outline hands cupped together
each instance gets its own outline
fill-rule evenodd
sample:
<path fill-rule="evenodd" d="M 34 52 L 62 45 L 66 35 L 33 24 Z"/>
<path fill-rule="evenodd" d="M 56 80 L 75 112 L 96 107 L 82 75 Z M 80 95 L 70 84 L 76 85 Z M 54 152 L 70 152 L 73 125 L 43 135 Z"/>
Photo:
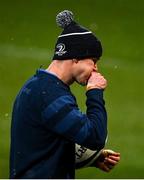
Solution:
<path fill-rule="evenodd" d="M 94 89 L 94 88 L 101 89 L 105 89 L 107 85 L 107 80 L 99 73 L 95 71 L 94 70 L 91 74 L 90 78 L 88 79 L 87 86 L 87 90 Z"/>

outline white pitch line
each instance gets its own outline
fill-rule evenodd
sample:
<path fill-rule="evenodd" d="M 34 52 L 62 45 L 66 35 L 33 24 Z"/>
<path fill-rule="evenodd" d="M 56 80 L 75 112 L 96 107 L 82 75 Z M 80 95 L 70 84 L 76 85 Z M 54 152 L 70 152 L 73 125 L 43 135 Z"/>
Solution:
<path fill-rule="evenodd" d="M 32 47 L 25 47 L 19 46 L 12 44 L 0 44 L 0 56 L 2 56 L 10 58 L 15 58 L 28 60 L 30 59 L 37 60 L 41 61 L 44 60 L 48 61 L 52 59 L 54 51 L 52 51 L 48 49 L 44 48 Z M 122 70 L 126 70 L 126 71 L 139 69 L 139 71 L 143 71 L 144 63 L 142 62 L 134 64 L 133 62 L 130 62 L 125 59 L 123 59 L 116 57 L 102 57 L 101 61 L 100 59 L 100 64 L 104 67 L 113 69 L 118 70 L 116 69 Z M 2 58 L 0 58 L 0 61 L 2 61 Z"/>
<path fill-rule="evenodd" d="M 47 49 L 34 47 L 25 47 L 19 46 L 12 44 L 0 44 L 0 56 L 3 56 L 11 58 L 25 59 L 42 60 L 51 60 L 52 56 L 53 56 L 53 52 Z M 105 61 L 103 58 L 101 61 L 104 66 L 114 68 L 114 67 L 117 68 L 117 64 L 121 64 L 121 61 L 116 59 L 117 60 L 109 58 L 105 58 Z"/>
<path fill-rule="evenodd" d="M 13 58 L 17 58 L 21 59 L 22 58 L 26 59 L 43 60 L 49 60 L 49 58 L 52 58 L 52 51 L 48 50 L 48 49 L 33 47 L 25 47 L 17 46 L 13 44 L 0 44 L 0 56 L 10 57 Z"/>

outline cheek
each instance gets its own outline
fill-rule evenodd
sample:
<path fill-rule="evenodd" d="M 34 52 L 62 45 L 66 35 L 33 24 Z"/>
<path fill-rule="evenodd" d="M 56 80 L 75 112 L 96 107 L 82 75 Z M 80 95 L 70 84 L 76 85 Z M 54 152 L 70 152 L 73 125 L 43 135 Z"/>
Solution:
<path fill-rule="evenodd" d="M 93 70 L 93 66 L 83 65 L 78 69 L 77 68 L 77 72 L 76 75 L 77 73 L 77 78 L 84 79 L 82 80 L 87 79 L 88 79 L 91 74 L 91 73 Z"/>
<path fill-rule="evenodd" d="M 89 78 L 91 74 L 92 70 L 90 69 L 84 69 L 83 73 L 81 73 L 80 77 L 83 81 L 87 81 Z"/>
<path fill-rule="evenodd" d="M 91 76 L 90 75 L 93 70 L 93 68 L 87 68 L 84 70 L 84 74 L 87 76 Z"/>

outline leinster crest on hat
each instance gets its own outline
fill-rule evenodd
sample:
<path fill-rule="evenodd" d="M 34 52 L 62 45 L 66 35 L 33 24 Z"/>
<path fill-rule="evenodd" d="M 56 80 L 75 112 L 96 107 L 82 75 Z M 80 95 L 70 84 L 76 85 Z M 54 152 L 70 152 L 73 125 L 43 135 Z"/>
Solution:
<path fill-rule="evenodd" d="M 58 45 L 57 43 L 56 50 L 55 54 L 59 56 L 61 56 L 67 52 L 66 50 L 65 52 L 65 44 L 61 43 L 59 43 Z"/>

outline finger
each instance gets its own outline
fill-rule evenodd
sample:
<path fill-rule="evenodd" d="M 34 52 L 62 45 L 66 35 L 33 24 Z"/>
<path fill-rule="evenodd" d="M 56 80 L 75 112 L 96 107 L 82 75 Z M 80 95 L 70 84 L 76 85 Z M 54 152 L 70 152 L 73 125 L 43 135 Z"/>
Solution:
<path fill-rule="evenodd" d="M 99 167 L 99 169 L 104 170 L 102 171 L 109 172 L 110 170 L 110 169 L 106 164 L 102 163 Z"/>
<path fill-rule="evenodd" d="M 107 158 L 106 158 L 104 162 L 105 164 L 116 165 L 118 162 L 114 160 Z"/>
<path fill-rule="evenodd" d="M 120 160 L 120 156 L 115 156 L 112 155 L 108 156 L 108 158 L 113 160 L 118 161 Z"/>
<path fill-rule="evenodd" d="M 113 153 L 109 153 L 109 155 L 120 156 L 120 153 L 115 152 Z"/>
<path fill-rule="evenodd" d="M 120 153 L 114 151 L 109 149 L 105 149 L 104 151 L 103 149 L 104 154 L 109 155 L 121 156 L 120 155 Z"/>

